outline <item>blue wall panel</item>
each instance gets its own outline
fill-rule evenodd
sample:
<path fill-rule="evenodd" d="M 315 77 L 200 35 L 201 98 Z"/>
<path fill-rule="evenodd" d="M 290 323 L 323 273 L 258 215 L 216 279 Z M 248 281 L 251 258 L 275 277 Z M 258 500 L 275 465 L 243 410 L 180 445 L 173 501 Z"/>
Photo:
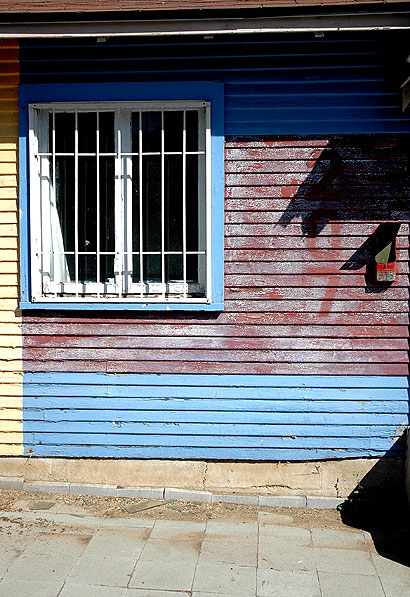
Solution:
<path fill-rule="evenodd" d="M 407 377 L 315 376 L 179 375 L 110 375 L 101 373 L 25 373 L 24 378 L 24 451 L 37 456 L 153 458 L 168 458 L 270 460 L 290 460 L 380 456 L 387 453 L 400 455 L 404 452 L 399 440 L 408 421 L 409 406 Z"/>
<path fill-rule="evenodd" d="M 378 32 L 371 34 L 328 33 L 324 38 L 314 38 L 312 34 L 299 35 L 221 36 L 206 40 L 198 38 L 123 38 L 119 40 L 108 38 L 104 44 L 93 40 L 61 40 L 23 41 L 21 45 L 21 83 L 29 83 L 139 81 L 170 81 L 217 80 L 226 82 L 226 135 L 323 134 L 410 132 L 410 121 L 400 113 L 400 85 L 407 76 L 405 60 L 408 54 L 407 38 L 399 32 Z"/>

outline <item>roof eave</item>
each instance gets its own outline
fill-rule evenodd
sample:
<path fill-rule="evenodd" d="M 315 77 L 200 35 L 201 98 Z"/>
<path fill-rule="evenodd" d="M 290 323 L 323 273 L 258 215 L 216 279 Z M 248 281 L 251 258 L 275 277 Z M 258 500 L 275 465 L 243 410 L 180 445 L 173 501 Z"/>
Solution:
<path fill-rule="evenodd" d="M 201 16 L 189 18 L 118 18 L 120 13 L 109 19 L 87 19 L 84 14 L 82 20 L 61 18 L 44 21 L 35 21 L 27 19 L 22 21 L 0 22 L 0 38 L 29 38 L 143 36 L 224 34 L 317 31 L 317 32 L 336 31 L 391 30 L 410 29 L 410 8 L 379 11 L 365 10 L 358 11 L 344 10 L 321 13 L 307 11 L 303 12 L 255 17 L 206 17 L 202 11 Z"/>

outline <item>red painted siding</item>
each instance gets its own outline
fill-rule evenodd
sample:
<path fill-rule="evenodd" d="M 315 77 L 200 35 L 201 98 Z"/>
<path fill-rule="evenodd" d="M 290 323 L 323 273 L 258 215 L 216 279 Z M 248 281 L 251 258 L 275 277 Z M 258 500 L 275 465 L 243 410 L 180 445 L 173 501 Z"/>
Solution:
<path fill-rule="evenodd" d="M 316 374 L 408 375 L 408 327 L 409 323 L 408 254 L 409 215 L 408 196 L 410 185 L 408 135 L 380 136 L 369 135 L 312 139 L 228 139 L 226 144 L 225 311 L 219 314 L 132 313 L 116 314 L 95 313 L 51 315 L 47 313 L 24 317 L 24 366 L 27 371 L 105 371 L 115 373 Z M 369 238 L 381 222 L 401 222 L 397 243 L 398 277 L 390 288 L 377 288 L 365 281 L 366 265 L 369 260 Z"/>

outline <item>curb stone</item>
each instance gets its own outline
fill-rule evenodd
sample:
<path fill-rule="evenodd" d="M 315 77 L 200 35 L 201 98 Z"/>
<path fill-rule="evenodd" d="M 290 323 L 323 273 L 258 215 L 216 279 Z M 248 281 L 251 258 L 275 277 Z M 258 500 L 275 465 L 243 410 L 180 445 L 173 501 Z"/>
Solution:
<path fill-rule="evenodd" d="M 167 499 L 208 503 L 232 503 L 246 505 L 273 507 L 308 508 L 335 509 L 340 504 L 344 502 L 346 498 L 341 498 L 317 496 L 284 496 L 225 494 L 214 494 L 208 491 L 199 491 L 175 488 L 122 487 L 116 485 L 82 484 L 78 483 L 39 481 L 24 480 L 20 477 L 8 477 L 0 476 L 0 489 L 7 490 L 23 490 L 35 492 L 58 493 L 69 495 L 85 495 L 117 497 L 161 499 Z"/>

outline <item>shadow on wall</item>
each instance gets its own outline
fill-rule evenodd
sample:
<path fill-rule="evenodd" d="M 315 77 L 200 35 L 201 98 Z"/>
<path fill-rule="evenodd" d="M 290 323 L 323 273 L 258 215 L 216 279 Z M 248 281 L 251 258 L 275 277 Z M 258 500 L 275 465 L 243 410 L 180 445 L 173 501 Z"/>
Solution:
<path fill-rule="evenodd" d="M 410 191 L 410 135 L 386 136 L 362 135 L 328 138 L 323 148 L 323 139 L 319 142 L 317 152 L 312 157 L 312 168 L 301 184 L 295 180 L 297 191 L 279 220 L 279 224 L 285 227 L 294 220 L 302 222 L 302 235 L 309 238 L 316 238 L 323 232 L 326 225 L 332 222 L 344 223 L 383 221 L 407 221 L 409 214 L 408 196 Z"/>
<path fill-rule="evenodd" d="M 401 223 L 407 223 L 409 219 L 410 171 L 410 145 L 408 136 L 369 137 L 359 135 L 348 137 L 334 137 L 329 139 L 313 158 L 312 169 L 299 186 L 278 223 L 284 227 L 293 222 L 301 222 L 302 235 L 306 238 L 307 249 L 321 247 L 315 242 L 321 235 L 340 236 L 339 247 L 352 247 L 352 255 L 338 268 L 342 271 L 363 271 L 363 286 L 366 293 L 382 293 L 388 291 L 391 282 L 377 283 L 375 272 L 375 257 L 381 245 L 386 245 L 399 231 Z M 365 476 L 341 507 L 341 515 L 345 524 L 368 531 L 372 536 L 376 550 L 382 556 L 410 567 L 410 508 L 405 496 L 404 479 L 404 460 L 396 456 L 407 448 L 404 434 Z M 358 247 L 354 247 L 354 237 L 361 235 L 359 226 L 368 223 L 374 228 L 365 240 L 358 238 Z M 344 244 L 343 235 L 351 235 Z"/>
<path fill-rule="evenodd" d="M 293 221 L 301 222 L 302 235 L 307 239 L 307 249 L 316 249 L 315 239 L 322 235 L 327 236 L 326 226 L 330 224 L 330 235 L 339 238 L 339 247 L 343 247 L 343 236 L 353 238 L 360 235 L 360 229 L 354 224 L 374 223 L 374 230 L 362 244 L 355 249 L 339 270 L 364 270 L 364 284 L 366 293 L 382 293 L 388 289 L 392 282 L 376 282 L 375 255 L 382 246 L 393 240 L 392 258 L 395 258 L 394 241 L 402 223 L 408 222 L 410 214 L 408 199 L 410 191 L 410 138 L 407 134 L 393 137 L 355 135 L 329 138 L 321 149 L 321 140 L 309 166 L 313 167 L 302 183 L 297 185 L 295 194 L 279 220 L 279 225 L 285 227 Z M 354 240 L 345 246 L 354 248 Z M 342 231 L 340 224 L 347 224 Z"/>
<path fill-rule="evenodd" d="M 361 479 L 356 488 L 340 507 L 342 520 L 346 525 L 367 531 L 371 534 L 377 553 L 388 559 L 410 567 L 410 508 L 405 496 L 404 481 L 404 460 L 393 457 L 398 449 L 402 449 L 406 444 L 405 433 L 373 468 Z"/>

